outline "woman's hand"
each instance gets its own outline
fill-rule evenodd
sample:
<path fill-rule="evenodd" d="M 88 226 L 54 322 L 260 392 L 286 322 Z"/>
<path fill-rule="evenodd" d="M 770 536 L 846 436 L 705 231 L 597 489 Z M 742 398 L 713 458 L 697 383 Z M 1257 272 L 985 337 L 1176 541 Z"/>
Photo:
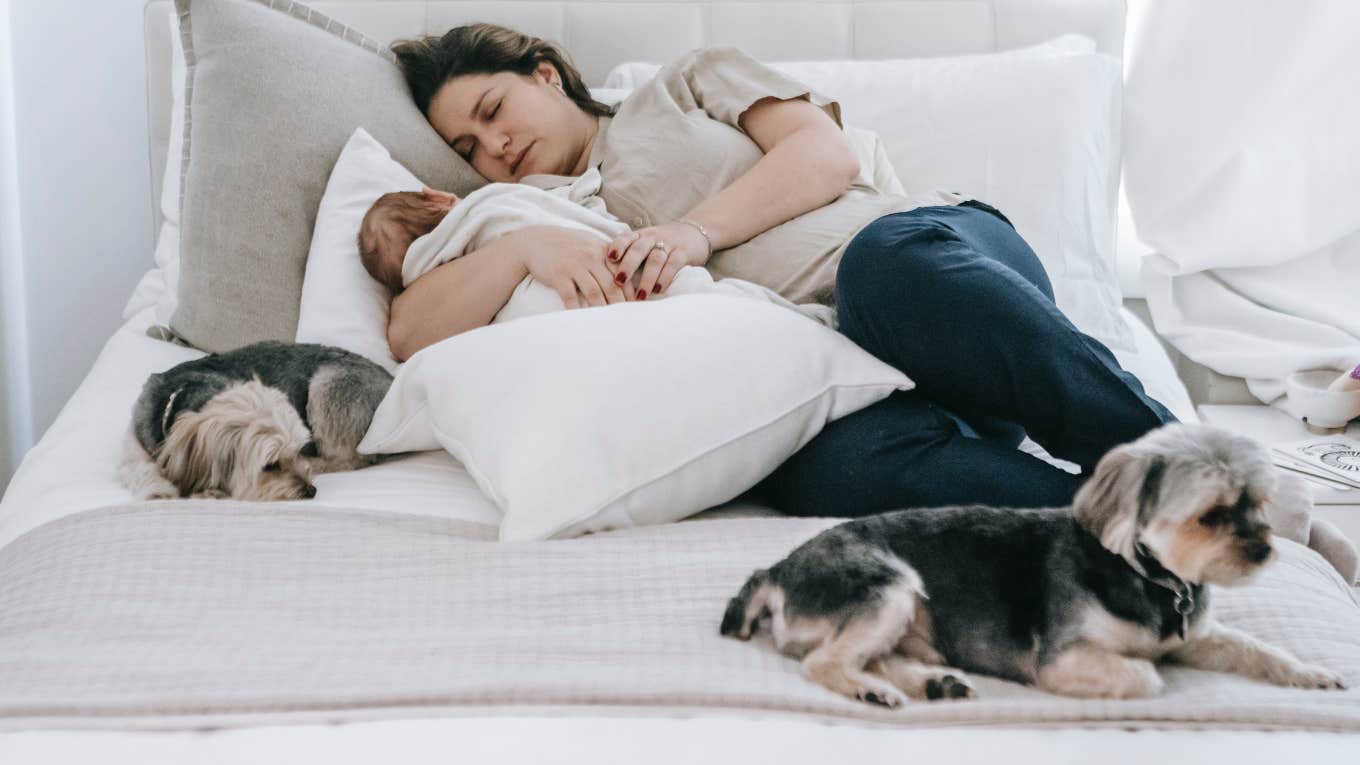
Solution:
<path fill-rule="evenodd" d="M 605 257 L 610 244 L 587 232 L 554 225 L 538 225 L 522 228 L 505 236 L 515 238 L 515 251 L 520 253 L 530 275 L 556 291 L 567 309 L 583 306 L 601 306 L 631 300 L 606 264 Z"/>
<path fill-rule="evenodd" d="M 670 286 L 678 269 L 688 265 L 703 266 L 707 261 L 709 253 L 707 238 L 694 226 L 679 221 L 645 228 L 620 235 L 609 244 L 607 255 L 615 285 L 629 285 L 630 298 L 643 301 L 650 295 L 661 293 Z M 636 273 L 638 277 L 636 283 L 631 283 Z"/>

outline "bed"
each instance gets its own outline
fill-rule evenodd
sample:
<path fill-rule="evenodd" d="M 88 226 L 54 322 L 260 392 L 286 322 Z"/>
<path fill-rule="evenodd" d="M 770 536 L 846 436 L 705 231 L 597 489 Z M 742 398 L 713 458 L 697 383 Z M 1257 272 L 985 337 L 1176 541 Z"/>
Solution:
<path fill-rule="evenodd" d="M 1172 668 L 1166 697 L 1148 701 L 1078 703 L 984 678 L 978 703 L 919 705 L 898 714 L 863 709 L 802 681 L 794 664 L 768 650 L 719 639 L 716 618 L 732 584 L 834 520 L 782 518 L 766 508 L 735 501 L 681 522 L 559 541 L 506 545 L 494 541 L 498 512 L 460 463 L 441 451 L 413 455 L 358 472 L 321 476 L 312 501 L 268 504 L 191 501 L 134 503 L 115 477 L 128 411 L 146 376 L 201 352 L 148 336 L 167 274 L 150 272 L 84 382 L 16 473 L 0 508 L 0 762 L 75 761 L 146 762 L 330 760 L 470 758 L 511 762 L 567 758 L 680 762 L 703 758 L 885 761 L 923 750 L 963 761 L 1076 759 L 1099 748 L 1102 760 L 1137 762 L 1201 755 L 1263 761 L 1306 751 L 1322 758 L 1354 751 L 1360 731 L 1360 691 L 1325 694 L 1271 688 L 1234 678 Z M 588 52 L 578 63 L 596 85 L 618 62 L 666 58 L 706 43 L 738 44 L 769 60 L 941 55 L 1003 50 L 1077 30 L 1117 55 L 1124 25 L 1122 2 L 908 2 L 890 3 L 317 3 L 318 9 L 387 39 L 446 27 L 474 17 L 512 23 Z M 1353 591 L 1311 550 L 1283 542 L 1281 561 L 1257 584 L 1222 596 L 1221 617 L 1360 682 L 1360 610 Z M 170 3 L 154 0 L 145 6 L 155 201 L 170 141 Z M 1116 354 L 1153 395 L 1186 420 L 1196 415 L 1158 338 L 1130 312 L 1120 310 L 1133 342 Z M 783 21 L 791 4 L 805 17 L 769 28 L 769 7 Z M 888 20 L 904 34 L 885 35 Z"/>

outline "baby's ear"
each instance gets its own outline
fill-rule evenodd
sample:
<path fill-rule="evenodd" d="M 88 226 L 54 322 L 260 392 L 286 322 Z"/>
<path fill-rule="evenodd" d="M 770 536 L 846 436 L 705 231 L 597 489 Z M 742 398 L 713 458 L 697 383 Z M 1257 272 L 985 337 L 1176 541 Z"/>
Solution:
<path fill-rule="evenodd" d="M 451 207 L 459 201 L 459 197 L 451 193 L 424 187 L 421 193 L 428 199 Z"/>

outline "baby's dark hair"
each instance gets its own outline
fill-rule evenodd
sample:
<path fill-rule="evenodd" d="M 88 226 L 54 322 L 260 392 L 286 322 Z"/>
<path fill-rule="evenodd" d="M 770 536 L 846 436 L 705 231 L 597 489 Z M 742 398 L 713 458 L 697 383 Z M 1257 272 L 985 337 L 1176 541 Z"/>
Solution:
<path fill-rule="evenodd" d="M 402 265 L 406 251 L 414 240 L 432 231 L 448 212 L 448 207 L 430 199 L 420 192 L 403 191 L 384 194 L 370 208 L 364 216 L 358 236 L 358 246 L 361 260 L 368 273 L 395 293 L 403 290 Z"/>

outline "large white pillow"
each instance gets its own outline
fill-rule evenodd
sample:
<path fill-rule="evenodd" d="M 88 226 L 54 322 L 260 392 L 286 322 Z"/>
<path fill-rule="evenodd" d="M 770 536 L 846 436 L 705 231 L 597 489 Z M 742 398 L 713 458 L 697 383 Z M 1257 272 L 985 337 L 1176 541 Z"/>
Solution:
<path fill-rule="evenodd" d="M 337 346 L 358 353 L 394 373 L 399 363 L 391 352 L 386 335 L 391 299 L 389 289 L 369 276 L 360 259 L 357 237 L 365 213 L 382 194 L 395 191 L 420 191 L 423 182 L 390 156 L 386 148 L 362 128 L 357 128 L 346 143 L 333 169 L 320 202 L 305 269 L 296 341 Z"/>
<path fill-rule="evenodd" d="M 673 521 L 734 498 L 764 477 L 833 420 L 914 385 L 905 375 L 871 356 L 840 334 L 785 308 L 730 296 L 692 295 L 534 316 L 463 333 L 422 350 L 403 365 L 359 449 L 365 453 L 393 453 L 443 447 L 462 462 L 482 490 L 504 512 L 499 538 L 508 541 L 536 540 L 614 528 Z"/>
<path fill-rule="evenodd" d="M 956 191 L 998 206 L 1039 255 L 1054 285 L 1056 301 L 1077 327 L 1116 350 L 1133 351 L 1136 341 L 1118 311 L 1122 303 L 1114 263 L 1120 159 L 1121 66 L 1117 58 L 1097 52 L 1093 40 L 1073 34 L 1033 47 L 991 54 L 920 59 L 771 63 L 775 68 L 841 103 L 844 120 L 879 134 L 892 166 L 907 189 Z M 657 64 L 629 63 L 615 68 L 604 85 L 613 88 L 632 88 L 656 75 Z"/>

